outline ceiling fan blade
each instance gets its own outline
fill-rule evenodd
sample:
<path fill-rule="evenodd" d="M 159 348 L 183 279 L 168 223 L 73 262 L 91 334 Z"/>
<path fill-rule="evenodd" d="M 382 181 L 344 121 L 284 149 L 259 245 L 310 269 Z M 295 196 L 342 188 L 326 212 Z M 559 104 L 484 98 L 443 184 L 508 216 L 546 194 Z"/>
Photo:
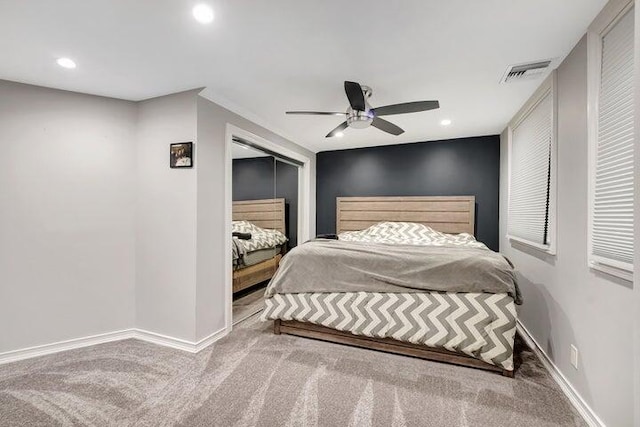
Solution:
<path fill-rule="evenodd" d="M 401 114 L 418 112 L 431 110 L 439 108 L 439 103 L 436 99 L 432 101 L 421 101 L 404 103 L 384 106 L 373 109 L 375 115 L 378 116 Z"/>
<path fill-rule="evenodd" d="M 346 121 L 342 123 L 334 129 L 328 134 L 327 133 L 326 138 L 334 137 L 336 134 L 342 131 L 348 127 L 348 123 Z"/>
<path fill-rule="evenodd" d="M 381 130 L 394 135 L 397 136 L 405 132 L 404 130 L 392 123 L 378 117 L 375 117 L 372 122 L 371 125 Z"/>
<path fill-rule="evenodd" d="M 359 111 L 366 111 L 366 106 L 365 99 L 362 88 L 360 84 L 355 82 L 345 81 L 344 84 L 345 91 L 350 103 L 352 109 Z"/>
<path fill-rule="evenodd" d="M 347 114 L 344 112 L 328 112 L 308 111 L 287 111 L 286 114 L 307 115 L 334 115 L 343 116 Z"/>

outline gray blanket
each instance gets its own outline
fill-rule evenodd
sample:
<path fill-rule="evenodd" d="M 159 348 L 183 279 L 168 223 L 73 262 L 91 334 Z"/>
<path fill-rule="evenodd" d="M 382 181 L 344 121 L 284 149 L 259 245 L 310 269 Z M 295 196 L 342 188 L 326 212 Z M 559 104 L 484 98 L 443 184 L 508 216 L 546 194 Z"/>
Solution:
<path fill-rule="evenodd" d="M 266 291 L 266 298 L 277 294 L 319 292 L 372 292 L 395 293 L 434 291 L 451 292 L 506 293 L 513 297 L 517 304 L 522 303 L 516 282 L 513 267 L 503 256 L 491 250 L 458 246 L 437 246 L 393 245 L 320 239 L 308 242 L 291 250 L 282 260 Z"/>

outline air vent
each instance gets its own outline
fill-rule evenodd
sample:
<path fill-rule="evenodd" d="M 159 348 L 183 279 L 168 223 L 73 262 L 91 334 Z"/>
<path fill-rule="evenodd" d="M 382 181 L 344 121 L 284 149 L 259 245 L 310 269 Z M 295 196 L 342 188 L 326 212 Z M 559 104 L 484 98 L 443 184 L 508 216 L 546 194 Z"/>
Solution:
<path fill-rule="evenodd" d="M 538 61 L 530 63 L 509 66 L 506 71 L 501 80 L 501 83 L 508 83 L 539 78 L 547 72 L 552 61 L 550 60 L 546 60 L 542 61 Z"/>

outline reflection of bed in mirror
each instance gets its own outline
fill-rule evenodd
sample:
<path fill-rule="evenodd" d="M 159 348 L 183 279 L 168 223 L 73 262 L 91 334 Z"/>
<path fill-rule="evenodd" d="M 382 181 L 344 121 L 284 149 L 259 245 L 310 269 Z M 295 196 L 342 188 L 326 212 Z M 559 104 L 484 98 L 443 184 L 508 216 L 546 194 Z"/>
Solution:
<path fill-rule="evenodd" d="M 271 156 L 261 155 L 257 152 L 237 147 L 233 160 L 232 193 L 232 200 L 237 201 L 246 200 L 244 201 L 278 198 L 285 198 L 285 217 L 287 229 L 285 234 L 288 239 L 287 245 L 290 249 L 297 245 L 298 211 L 298 182 L 299 168 Z"/>
<path fill-rule="evenodd" d="M 247 253 L 242 266 L 234 267 L 233 276 L 233 294 L 270 279 L 274 275 L 280 260 L 286 249 L 286 244 L 258 250 Z M 286 234 L 285 211 L 285 198 L 268 199 L 233 201 L 232 221 L 246 221 L 263 229 L 276 230 Z"/>

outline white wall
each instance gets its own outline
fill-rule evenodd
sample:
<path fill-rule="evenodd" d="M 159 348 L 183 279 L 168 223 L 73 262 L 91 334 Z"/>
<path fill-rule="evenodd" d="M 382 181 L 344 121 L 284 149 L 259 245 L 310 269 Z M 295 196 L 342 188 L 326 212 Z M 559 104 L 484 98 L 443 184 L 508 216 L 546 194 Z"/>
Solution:
<path fill-rule="evenodd" d="M 0 81 L 0 281 L 0 353 L 134 327 L 192 343 L 224 328 L 224 256 L 226 249 L 224 242 L 225 142 L 227 122 L 312 158 L 311 173 L 315 178 L 315 154 L 306 150 L 201 97 L 198 89 L 135 103 Z M 195 168 L 169 169 L 169 143 L 194 141 Z M 312 205 L 308 219 L 315 234 L 315 182 L 310 183 Z"/>
<path fill-rule="evenodd" d="M 198 125 L 197 222 L 197 337 L 198 341 L 224 328 L 225 292 L 226 281 L 224 264 L 226 247 L 223 237 L 225 233 L 225 152 L 226 124 L 231 124 L 284 147 L 300 153 L 311 159 L 310 171 L 313 178 L 310 184 L 311 204 L 308 221 L 310 225 L 310 235 L 315 235 L 315 154 L 283 138 L 200 96 L 197 103 Z"/>
<path fill-rule="evenodd" d="M 136 167 L 136 107 L 134 103 L 0 81 L 0 272 L 0 352 L 130 328 L 134 324 L 135 259 L 134 254 L 135 220 L 134 216 Z"/>
<path fill-rule="evenodd" d="M 149 331 L 194 342 L 224 329 L 225 299 L 225 279 L 224 256 L 227 249 L 223 238 L 225 231 L 225 140 L 227 123 L 235 125 L 271 141 L 303 153 L 313 159 L 312 172 L 315 176 L 315 155 L 288 141 L 198 95 L 198 89 L 145 101 L 139 104 L 138 119 L 138 182 L 137 189 L 138 205 L 136 296 L 136 327 Z M 169 169 L 168 164 L 168 144 L 182 141 L 194 141 L 195 167 L 191 169 Z M 310 219 L 315 217 L 315 210 L 311 210 Z"/>
<path fill-rule="evenodd" d="M 587 220 L 588 216 L 587 157 L 587 45 L 585 36 L 558 68 L 558 131 L 557 256 L 548 256 L 509 242 L 506 238 L 506 227 L 508 204 L 508 156 L 506 131 L 501 137 L 501 208 L 500 219 L 501 251 L 515 264 L 525 303 L 519 308 L 520 320 L 582 397 L 608 426 L 632 426 L 634 407 L 632 370 L 635 363 L 633 337 L 634 312 L 633 291 L 631 284 L 590 270 L 587 263 Z M 576 345 L 580 353 L 579 369 L 575 370 L 570 363 L 570 344 Z"/>
<path fill-rule="evenodd" d="M 197 172 L 200 161 L 198 157 L 196 101 L 198 90 L 194 90 L 152 99 L 139 103 L 137 121 L 137 142 L 138 164 L 137 187 L 136 278 L 136 327 L 149 331 L 189 341 L 195 340 L 196 268 L 196 238 Z M 173 169 L 169 168 L 169 143 L 194 141 L 195 168 Z"/>

